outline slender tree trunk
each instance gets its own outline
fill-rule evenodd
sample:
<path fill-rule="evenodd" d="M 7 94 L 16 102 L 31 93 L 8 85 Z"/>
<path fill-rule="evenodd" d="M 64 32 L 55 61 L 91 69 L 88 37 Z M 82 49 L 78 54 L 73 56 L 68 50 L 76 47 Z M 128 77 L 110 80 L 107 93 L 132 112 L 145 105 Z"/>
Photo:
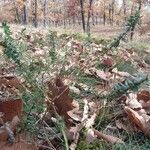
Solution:
<path fill-rule="evenodd" d="M 111 5 L 109 3 L 109 22 L 111 26 Z"/>
<path fill-rule="evenodd" d="M 124 18 L 126 22 L 126 0 L 123 0 L 123 6 Z"/>
<path fill-rule="evenodd" d="M 85 33 L 85 22 L 84 9 L 83 0 L 80 0 L 81 13 L 82 21 L 83 30 Z"/>
<path fill-rule="evenodd" d="M 24 4 L 23 9 L 23 24 L 27 24 L 27 17 L 26 4 Z"/>
<path fill-rule="evenodd" d="M 139 11 L 141 11 L 142 5 L 142 0 L 138 0 L 139 8 L 138 7 Z"/>
<path fill-rule="evenodd" d="M 104 0 L 104 4 L 103 17 L 103 23 L 105 26 L 106 22 L 106 7 L 105 0 Z"/>
<path fill-rule="evenodd" d="M 90 24 L 91 12 L 93 0 L 89 0 L 89 7 L 88 12 L 87 25 L 87 33 L 90 33 Z"/>
<path fill-rule="evenodd" d="M 44 18 L 43 22 L 45 28 L 46 27 L 46 23 L 47 15 L 46 17 L 47 10 L 46 6 L 47 8 L 47 0 L 44 0 L 44 1 L 43 14 Z"/>
<path fill-rule="evenodd" d="M 95 16 L 93 10 L 92 11 L 92 24 L 94 27 L 95 23 Z"/>
<path fill-rule="evenodd" d="M 33 13 L 33 23 L 34 27 L 37 27 L 38 26 L 37 13 L 37 0 L 34 0 L 32 7 L 33 5 L 32 15 Z"/>
<path fill-rule="evenodd" d="M 19 11 L 14 1 L 13 5 L 14 3 L 15 16 L 15 22 L 16 20 L 18 24 L 19 23 L 21 22 L 20 18 Z"/>
<path fill-rule="evenodd" d="M 133 39 L 135 29 L 135 25 L 133 28 L 132 26 L 130 37 L 131 42 Z M 140 0 L 138 0 L 139 7 L 138 8 L 139 13 L 141 13 L 142 3 L 142 1 Z M 141 22 L 141 18 L 139 21 Z"/>
<path fill-rule="evenodd" d="M 112 7 L 111 12 L 112 12 L 111 15 L 111 24 L 113 27 L 114 17 L 114 10 L 115 0 L 113 0 L 112 3 L 111 9 Z"/>

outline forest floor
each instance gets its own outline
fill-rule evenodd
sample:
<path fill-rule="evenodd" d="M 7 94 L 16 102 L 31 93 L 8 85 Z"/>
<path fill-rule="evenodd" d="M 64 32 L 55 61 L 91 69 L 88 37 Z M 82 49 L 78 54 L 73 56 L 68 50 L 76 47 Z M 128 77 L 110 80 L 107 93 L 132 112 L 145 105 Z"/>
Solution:
<path fill-rule="evenodd" d="M 1 148 L 5 150 L 38 150 L 48 150 L 52 149 L 57 150 L 76 150 L 133 150 L 150 150 L 150 144 L 150 74 L 150 50 L 149 35 L 142 35 L 141 37 L 137 31 L 133 41 L 121 42 L 119 47 L 112 50 L 106 48 L 121 30 L 116 27 L 111 28 L 105 27 L 93 27 L 91 38 L 84 34 L 78 28 L 74 29 L 59 29 L 36 28 L 12 25 L 10 27 L 11 34 L 8 25 L 0 29 L 0 110 L 3 114 L 0 115 L 0 140 L 5 142 L 0 142 Z"/>

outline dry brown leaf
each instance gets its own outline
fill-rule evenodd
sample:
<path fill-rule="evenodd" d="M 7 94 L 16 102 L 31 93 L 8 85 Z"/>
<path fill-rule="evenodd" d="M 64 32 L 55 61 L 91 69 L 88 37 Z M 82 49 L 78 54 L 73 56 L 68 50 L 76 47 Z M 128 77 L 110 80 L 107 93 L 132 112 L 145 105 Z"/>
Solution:
<path fill-rule="evenodd" d="M 103 64 L 108 67 L 112 67 L 113 65 L 113 59 L 111 57 L 107 57 L 103 59 Z"/>
<path fill-rule="evenodd" d="M 138 114 L 139 113 L 135 111 L 129 107 L 128 108 L 126 105 L 124 109 L 131 121 L 139 127 L 139 129 L 143 131 L 145 127 L 145 121 L 143 117 Z"/>
<path fill-rule="evenodd" d="M 87 129 L 88 129 L 94 125 L 96 117 L 97 116 L 95 112 L 91 117 L 87 119 L 85 126 Z"/>
<path fill-rule="evenodd" d="M 69 88 L 73 93 L 80 94 L 80 90 L 77 88 L 73 86 L 70 86 Z"/>
<path fill-rule="evenodd" d="M 142 101 L 144 102 L 139 101 L 142 103 L 142 107 L 145 109 L 150 109 L 150 101 L 148 102 L 146 102 Z"/>
<path fill-rule="evenodd" d="M 4 115 L 3 114 L 2 119 L 5 121 L 3 122 L 10 121 L 12 120 L 14 116 L 18 116 L 20 118 L 22 114 L 22 109 L 23 105 L 22 107 L 23 104 L 21 99 L 14 99 L 16 100 L 12 99 L 7 100 L 9 101 L 0 102 L 0 110 Z"/>
<path fill-rule="evenodd" d="M 96 75 L 102 79 L 106 81 L 108 81 L 109 80 L 110 74 L 106 74 L 104 71 L 100 70 L 96 70 Z"/>
<path fill-rule="evenodd" d="M 80 126 L 78 123 L 78 125 L 68 128 L 67 127 L 65 131 L 67 136 L 67 137 L 69 141 L 72 141 L 76 139 L 77 134 L 79 134 L 80 130 L 79 132 L 80 128 Z"/>
<path fill-rule="evenodd" d="M 20 82 L 18 78 L 14 76 L 1 76 L 0 79 L 0 86 L 5 85 L 7 87 L 12 87 L 19 88 L 21 86 Z"/>
<path fill-rule="evenodd" d="M 112 70 L 112 74 L 113 73 L 121 77 L 130 77 L 131 75 L 127 72 L 122 72 L 117 70 L 119 69 L 115 68 Z"/>
<path fill-rule="evenodd" d="M 107 141 L 108 142 L 112 143 L 113 144 L 124 144 L 124 142 L 120 139 L 116 137 L 108 135 L 105 134 L 97 130 L 93 129 L 94 133 L 97 137 L 98 138 L 100 138 L 101 140 L 101 138 Z"/>
<path fill-rule="evenodd" d="M 137 99 L 139 100 L 143 100 L 145 102 L 150 101 L 150 92 L 145 90 L 140 91 L 137 95 Z"/>
<path fill-rule="evenodd" d="M 80 122 L 82 118 L 81 118 L 79 114 L 75 114 L 74 111 L 68 111 L 67 114 L 74 120 Z"/>
<path fill-rule="evenodd" d="M 145 135 L 150 138 L 150 120 L 148 121 L 147 121 L 143 132 L 144 132 Z"/>
<path fill-rule="evenodd" d="M 88 129 L 86 133 L 86 141 L 89 143 L 93 142 L 97 137 L 95 135 L 93 129 Z"/>
<path fill-rule="evenodd" d="M 142 105 L 137 99 L 137 95 L 132 93 L 130 93 L 128 98 L 127 96 L 126 105 L 128 105 L 130 108 L 135 109 L 142 109 Z"/>
<path fill-rule="evenodd" d="M 73 110 L 76 106 L 77 105 L 73 103 L 73 99 L 69 96 L 69 88 L 63 84 L 63 83 L 60 78 L 57 78 L 54 83 L 49 82 L 48 84 L 49 88 L 49 91 L 52 93 L 49 93 L 49 97 L 52 98 L 52 102 L 53 102 L 55 107 L 58 114 L 63 117 L 67 124 L 69 126 L 71 122 L 70 121 L 71 117 L 68 114 L 69 111 Z M 50 106 L 48 102 L 48 110 L 50 113 L 52 109 L 51 104 Z"/>
<path fill-rule="evenodd" d="M 89 115 L 88 113 L 89 109 L 88 102 L 85 98 L 84 101 L 84 106 L 83 115 L 81 121 L 81 123 L 74 128 L 76 132 L 74 132 L 74 139 L 70 146 L 70 148 L 71 150 L 75 150 L 76 149 L 79 138 L 79 135 L 81 134 L 79 134 L 81 130 L 85 125 Z"/>
<path fill-rule="evenodd" d="M 23 135 L 19 135 L 16 139 L 15 143 L 11 145 L 6 142 L 1 141 L 0 144 L 0 148 L 3 150 L 38 150 L 39 149 L 36 145 L 35 143 L 30 143 L 32 144 L 27 143 L 26 139 Z"/>

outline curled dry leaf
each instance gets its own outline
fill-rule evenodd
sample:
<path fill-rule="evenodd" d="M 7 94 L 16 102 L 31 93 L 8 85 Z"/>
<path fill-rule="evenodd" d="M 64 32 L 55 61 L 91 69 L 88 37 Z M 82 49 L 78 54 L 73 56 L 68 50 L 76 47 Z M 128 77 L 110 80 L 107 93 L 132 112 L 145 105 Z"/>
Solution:
<path fill-rule="evenodd" d="M 150 101 L 146 102 L 145 103 L 143 100 L 139 102 L 141 103 L 143 108 L 145 109 L 149 108 L 150 110 Z"/>
<path fill-rule="evenodd" d="M 23 104 L 21 99 L 14 99 L 16 100 L 12 99 L 7 100 L 9 101 L 0 102 L 0 110 L 4 115 L 3 114 L 2 119 L 5 121 L 3 122 L 10 121 L 12 120 L 14 116 L 18 116 L 20 118 L 22 114 L 22 109 L 23 105 L 22 107 Z"/>
<path fill-rule="evenodd" d="M 73 135 L 74 139 L 72 143 L 71 142 L 70 148 L 71 150 L 75 150 L 76 149 L 79 138 L 79 135 L 81 134 L 79 134 L 81 130 L 85 125 L 88 118 L 89 113 L 88 115 L 89 108 L 88 103 L 88 102 L 85 98 L 84 100 L 84 106 L 83 115 L 81 121 L 81 123 L 74 128 L 76 132 L 74 132 L 74 137 Z"/>
<path fill-rule="evenodd" d="M 141 130 L 143 130 L 145 126 L 145 122 L 143 118 L 135 111 L 133 110 L 129 107 L 125 106 L 125 108 L 124 109 L 128 116 L 131 120 L 131 121 L 137 125 Z"/>
<path fill-rule="evenodd" d="M 96 72 L 95 72 L 97 76 L 106 81 L 108 81 L 111 76 L 111 74 L 107 72 L 107 73 L 101 70 L 96 70 Z"/>
<path fill-rule="evenodd" d="M 103 59 L 103 64 L 108 67 L 112 67 L 113 65 L 113 59 L 111 57 L 107 57 Z"/>
<path fill-rule="evenodd" d="M 137 98 L 136 94 L 130 93 L 129 96 L 126 101 L 126 106 L 127 104 L 130 108 L 135 109 L 142 109 L 142 105 L 137 99 Z"/>
<path fill-rule="evenodd" d="M 140 100 L 144 100 L 142 101 L 146 102 L 150 101 L 150 91 L 143 90 L 141 91 L 137 94 L 137 99 Z"/>
<path fill-rule="evenodd" d="M 79 130 L 78 126 L 73 126 L 75 127 L 70 127 L 68 130 L 67 127 L 65 131 L 68 139 L 68 140 L 72 141 L 75 140 L 76 136 L 76 135 L 79 131 Z"/>
<path fill-rule="evenodd" d="M 150 120 L 148 121 L 147 121 L 143 132 L 144 132 L 145 135 L 150 138 Z"/>
<path fill-rule="evenodd" d="M 86 133 L 86 141 L 89 143 L 93 142 L 97 137 L 98 136 L 95 136 L 93 129 L 88 129 L 88 131 Z"/>
<path fill-rule="evenodd" d="M 100 138 L 101 140 L 101 138 L 107 141 L 108 142 L 112 143 L 113 144 L 124 144 L 124 142 L 120 139 L 116 137 L 108 135 L 105 134 L 97 130 L 93 129 L 94 133 L 97 137 L 98 138 Z"/>
<path fill-rule="evenodd" d="M 145 113 L 140 115 L 138 114 L 139 113 L 126 106 L 125 109 L 124 109 L 131 121 L 139 127 L 139 129 L 143 131 L 144 133 L 145 131 L 145 127 L 147 126 L 147 122 L 149 122 L 150 118 L 150 116 L 146 115 Z"/>
<path fill-rule="evenodd" d="M 111 76 L 112 76 L 110 72 L 104 72 L 103 70 L 99 70 L 95 68 L 91 68 L 88 70 L 86 70 L 86 73 L 91 75 L 95 75 L 95 76 L 100 78 L 105 81 L 108 81 Z"/>
<path fill-rule="evenodd" d="M 113 73 L 121 77 L 130 77 L 131 75 L 127 72 L 122 72 L 117 70 L 119 69 L 115 68 L 112 70 L 112 74 Z"/>
<path fill-rule="evenodd" d="M 80 90 L 77 88 L 73 86 L 71 86 L 69 87 L 71 91 L 77 94 L 80 94 Z"/>

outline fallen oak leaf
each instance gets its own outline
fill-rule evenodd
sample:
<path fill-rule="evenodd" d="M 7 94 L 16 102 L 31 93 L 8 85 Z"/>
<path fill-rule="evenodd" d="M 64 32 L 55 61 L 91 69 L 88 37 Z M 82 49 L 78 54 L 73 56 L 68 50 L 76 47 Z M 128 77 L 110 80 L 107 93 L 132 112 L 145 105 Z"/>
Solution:
<path fill-rule="evenodd" d="M 133 110 L 129 107 L 125 106 L 124 110 L 127 114 L 131 121 L 138 126 L 140 130 L 144 131 L 146 123 L 145 119 L 141 116 L 138 114 L 139 113 Z"/>
<path fill-rule="evenodd" d="M 60 78 L 56 78 L 56 80 L 52 83 L 53 82 L 48 82 L 49 91 L 52 93 L 47 95 L 53 100 L 51 100 L 53 104 L 50 103 L 49 101 L 47 102 L 48 106 L 48 111 L 51 112 L 53 110 L 55 112 L 52 105 L 55 105 L 54 106 L 56 111 L 60 116 L 64 118 L 65 121 L 67 126 L 71 126 L 72 124 L 73 123 L 69 120 L 72 119 L 69 115 L 68 112 L 73 110 L 73 109 L 77 107 L 77 102 L 73 101 L 73 100 L 69 95 L 69 88 L 66 86 L 64 84 L 61 80 Z"/>
<path fill-rule="evenodd" d="M 101 138 L 107 141 L 108 142 L 112 143 L 113 144 L 124 144 L 124 142 L 120 139 L 116 137 L 108 135 L 105 134 L 95 129 L 93 129 L 94 133 L 97 137 L 98 138 L 100 138 L 101 140 Z"/>

